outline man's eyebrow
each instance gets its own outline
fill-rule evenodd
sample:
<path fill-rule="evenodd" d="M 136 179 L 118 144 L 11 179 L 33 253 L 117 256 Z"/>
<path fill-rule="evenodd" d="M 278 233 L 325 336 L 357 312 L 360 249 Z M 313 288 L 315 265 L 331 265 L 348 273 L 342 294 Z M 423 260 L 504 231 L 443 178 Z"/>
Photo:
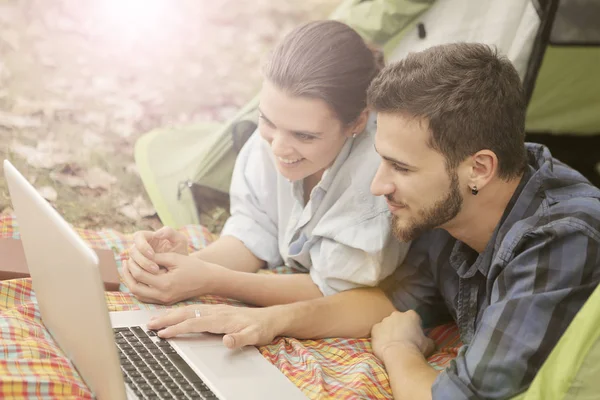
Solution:
<path fill-rule="evenodd" d="M 322 132 L 302 131 L 291 131 L 294 133 L 299 134 L 312 136 L 319 137 L 323 135 Z M 272 121 L 268 118 L 260 108 L 259 106 L 258 109 L 258 110 L 260 114 L 265 120 L 274 125 Z"/>
<path fill-rule="evenodd" d="M 416 169 L 416 167 L 407 163 L 394 159 L 394 158 L 383 155 L 379 152 L 376 146 L 374 144 L 374 148 L 377 153 L 385 160 L 391 163 L 399 165 L 399 166 L 404 167 L 408 169 Z"/>

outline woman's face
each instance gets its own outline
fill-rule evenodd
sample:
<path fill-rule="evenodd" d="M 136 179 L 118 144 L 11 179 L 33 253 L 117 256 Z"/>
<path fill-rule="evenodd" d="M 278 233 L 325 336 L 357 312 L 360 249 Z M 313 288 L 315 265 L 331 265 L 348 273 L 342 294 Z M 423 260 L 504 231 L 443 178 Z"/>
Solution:
<path fill-rule="evenodd" d="M 279 172 L 286 178 L 292 181 L 302 180 L 316 174 L 320 177 L 325 169 L 329 167 L 334 161 L 348 137 L 353 136 L 352 128 L 344 128 L 342 123 L 327 104 L 323 100 L 304 97 L 292 97 L 268 81 L 265 81 L 261 90 L 259 107 L 260 115 L 258 128 L 261 135 L 270 145 Z"/>

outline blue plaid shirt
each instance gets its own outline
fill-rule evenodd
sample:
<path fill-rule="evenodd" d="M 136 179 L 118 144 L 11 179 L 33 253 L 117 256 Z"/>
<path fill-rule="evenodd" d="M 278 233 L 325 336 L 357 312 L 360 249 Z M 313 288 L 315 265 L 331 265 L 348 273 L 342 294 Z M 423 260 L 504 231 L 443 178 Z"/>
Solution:
<path fill-rule="evenodd" d="M 528 143 L 529 167 L 484 252 L 478 253 L 440 229 L 432 231 L 414 241 L 404 263 L 383 285 L 399 310 L 416 309 L 428 326 L 442 322 L 444 312 L 448 311 L 457 324 L 464 344 L 455 360 L 439 375 L 432 388 L 433 399 L 506 399 L 526 390 L 539 369 L 576 314 L 600 281 L 600 191 L 577 172 L 552 157 L 546 147 Z"/>

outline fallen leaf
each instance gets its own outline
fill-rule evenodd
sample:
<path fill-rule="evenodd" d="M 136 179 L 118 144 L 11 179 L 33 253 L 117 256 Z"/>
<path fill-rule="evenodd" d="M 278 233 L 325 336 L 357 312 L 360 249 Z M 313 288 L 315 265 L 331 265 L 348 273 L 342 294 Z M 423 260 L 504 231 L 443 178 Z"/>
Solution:
<path fill-rule="evenodd" d="M 88 185 L 82 177 L 63 174 L 57 173 L 51 173 L 50 178 L 60 183 L 70 187 L 84 187 Z"/>
<path fill-rule="evenodd" d="M 133 205 L 129 204 L 119 208 L 119 212 L 130 219 L 136 221 L 140 219 L 140 216 L 136 209 Z"/>
<path fill-rule="evenodd" d="M 155 209 L 147 203 L 147 201 L 141 196 L 139 196 L 134 199 L 132 203 L 125 201 L 120 201 L 119 212 L 129 218 L 136 221 L 144 218 L 153 217 L 156 213 Z"/>
<path fill-rule="evenodd" d="M 74 108 L 65 102 L 55 100 L 35 101 L 27 99 L 23 97 L 17 97 L 11 109 L 11 113 L 17 115 L 33 115 L 41 113 L 43 114 L 45 118 L 52 118 L 57 113 L 74 111 Z"/>
<path fill-rule="evenodd" d="M 0 216 L 7 216 L 12 215 L 14 214 L 14 210 L 10 207 L 6 207 L 0 212 Z"/>
<path fill-rule="evenodd" d="M 113 183 L 114 185 L 117 181 L 117 178 L 111 175 L 107 172 L 98 167 L 94 167 L 87 171 L 84 175 L 84 179 L 88 187 L 92 189 L 100 188 L 108 190 Z"/>
<path fill-rule="evenodd" d="M 142 196 L 139 196 L 134 199 L 133 205 L 137 208 L 138 214 L 142 217 L 148 217 L 152 216 L 156 214 L 156 210 L 150 205 L 148 203 Z"/>
<path fill-rule="evenodd" d="M 86 186 L 84 187 L 77 188 L 80 195 L 87 198 L 88 197 L 100 197 L 106 194 L 106 190 L 102 188 L 98 188 L 92 189 Z"/>
<path fill-rule="evenodd" d="M 87 183 L 82 176 L 83 172 L 82 170 L 78 165 L 69 163 L 64 166 L 59 172 L 50 172 L 50 178 L 60 183 L 70 187 L 86 187 Z"/>
<path fill-rule="evenodd" d="M 53 187 L 49 186 L 45 186 L 38 189 L 38 193 L 47 200 L 51 202 L 53 202 L 57 200 L 58 195 L 56 191 Z"/>
<path fill-rule="evenodd" d="M 24 116 L 15 115 L 0 111 L 0 126 L 13 129 L 38 128 L 42 126 L 42 122 L 39 118 Z"/>
<path fill-rule="evenodd" d="M 126 171 L 131 174 L 138 176 L 140 176 L 139 170 L 136 164 L 134 163 L 132 163 L 126 166 Z"/>
<path fill-rule="evenodd" d="M 114 132 L 123 138 L 129 138 L 135 132 L 134 127 L 132 123 L 122 122 L 113 122 L 110 127 L 110 131 Z"/>
<path fill-rule="evenodd" d="M 38 113 L 44 111 L 44 104 L 40 102 L 36 102 L 22 97 L 17 97 L 14 102 L 13 108 L 12 106 L 11 111 L 14 115 L 29 115 Z"/>
<path fill-rule="evenodd" d="M 51 92 L 62 93 L 69 90 L 71 86 L 71 84 L 69 80 L 65 78 L 61 77 L 56 78 L 51 80 L 48 80 L 46 84 L 46 89 Z"/>
<path fill-rule="evenodd" d="M 12 152 L 26 160 L 28 164 L 33 167 L 40 168 L 51 169 L 58 165 L 63 164 L 68 162 L 70 158 L 69 154 L 59 149 L 60 145 L 52 141 L 49 140 L 38 143 L 38 147 L 27 146 L 15 141 L 12 143 L 10 148 Z"/>
<path fill-rule="evenodd" d="M 87 113 L 80 114 L 76 116 L 76 120 L 80 123 L 86 125 L 91 125 L 105 129 L 107 122 L 107 118 L 105 114 L 98 112 L 85 112 Z"/>
<path fill-rule="evenodd" d="M 4 42 L 9 45 L 12 49 L 16 51 L 20 49 L 20 43 L 18 31 L 10 29 L 6 29 L 1 31 L 0 32 L 0 40 Z"/>
<path fill-rule="evenodd" d="M 98 134 L 90 130 L 85 130 L 83 133 L 83 143 L 85 147 L 91 148 L 95 148 L 100 146 L 105 143 L 105 138 L 104 138 Z"/>

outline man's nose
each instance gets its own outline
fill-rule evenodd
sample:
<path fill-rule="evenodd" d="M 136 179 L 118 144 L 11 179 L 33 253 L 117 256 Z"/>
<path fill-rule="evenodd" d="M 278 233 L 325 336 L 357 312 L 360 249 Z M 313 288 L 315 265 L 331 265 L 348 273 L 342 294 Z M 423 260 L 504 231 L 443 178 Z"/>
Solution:
<path fill-rule="evenodd" d="M 395 191 L 395 187 L 388 177 L 384 167 L 383 163 L 381 163 L 372 181 L 370 189 L 372 194 L 375 196 L 384 196 L 388 197 Z"/>

